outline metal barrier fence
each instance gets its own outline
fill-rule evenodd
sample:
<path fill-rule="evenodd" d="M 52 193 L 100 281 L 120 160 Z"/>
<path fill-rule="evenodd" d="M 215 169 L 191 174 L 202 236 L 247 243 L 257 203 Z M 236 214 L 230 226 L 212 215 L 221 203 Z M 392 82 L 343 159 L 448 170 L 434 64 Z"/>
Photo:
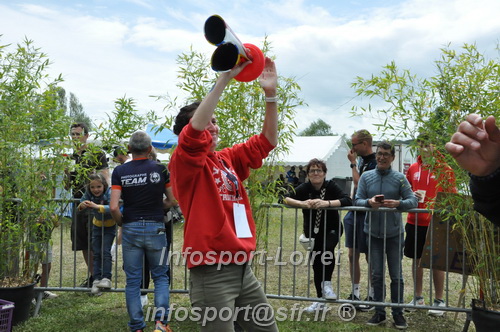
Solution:
<path fill-rule="evenodd" d="M 415 295 L 415 286 L 411 277 L 412 273 L 416 273 L 416 266 L 412 267 L 410 258 L 398 257 L 403 261 L 402 270 L 404 282 L 404 303 L 396 303 L 388 302 L 369 302 L 365 300 L 356 301 L 346 298 L 352 291 L 349 262 L 345 254 L 348 250 L 345 246 L 345 236 L 339 236 L 339 241 L 334 250 L 333 261 L 335 265 L 332 280 L 333 287 L 338 299 L 334 301 L 318 298 L 314 292 L 313 272 L 311 264 L 311 254 L 300 245 L 298 238 L 302 231 L 302 210 L 278 204 L 263 205 L 263 219 L 258 222 L 258 247 L 252 259 L 252 264 L 255 274 L 260 281 L 268 298 L 287 300 L 344 303 L 350 303 L 354 305 L 381 305 L 385 307 L 413 308 L 408 303 Z M 44 291 L 71 292 L 89 292 L 91 288 L 79 286 L 79 282 L 88 276 L 86 265 L 80 252 L 72 251 L 70 239 L 70 220 L 69 218 L 52 233 L 53 260 L 48 285 L 35 287 L 37 293 L 35 315 L 39 312 Z M 170 280 L 170 293 L 188 293 L 188 273 L 182 253 L 182 223 L 169 223 L 167 235 L 171 237 L 169 244 Z M 464 266 L 462 273 L 455 273 L 445 268 L 444 293 L 445 306 L 438 309 L 450 312 L 465 312 L 470 317 L 470 308 L 466 307 L 465 289 L 467 277 Z M 432 276 L 433 262 L 437 235 L 429 228 L 428 238 L 431 245 L 427 247 L 430 257 L 430 279 L 425 279 L 423 296 L 428 303 L 433 303 L 434 293 Z M 111 292 L 125 292 L 125 279 L 119 249 L 115 249 L 116 259 L 113 264 L 113 272 Z M 337 210 L 340 216 L 340 223 L 337 229 L 338 234 L 342 234 L 342 221 L 346 213 L 350 211 L 355 215 L 359 213 L 367 213 L 368 222 L 374 211 L 380 212 L 387 216 L 387 212 L 396 211 L 388 208 L 373 209 L 353 206 L 338 208 L 328 208 L 324 210 Z M 368 265 L 362 256 L 360 262 L 361 268 L 362 292 L 367 294 L 369 290 Z M 383 288 L 389 282 L 386 276 L 387 266 L 383 264 Z M 446 225 L 445 246 L 449 244 L 450 225 Z M 405 212 L 424 213 L 431 211 L 422 209 L 413 209 Z M 417 309 L 437 309 L 429 305 L 423 305 Z M 445 263 L 446 267 L 450 266 L 450 258 L 446 254 Z M 368 255 L 372 249 L 370 241 L 368 241 Z M 153 289 L 143 289 L 144 292 L 153 293 Z M 77 216 L 73 210 L 72 216 L 73 222 Z M 91 215 L 86 220 L 91 225 Z M 325 276 L 325 265 L 321 274 Z M 404 221 L 397 227 L 404 227 Z M 384 223 L 389 222 L 386 216 Z M 401 249 L 398 255 L 402 255 Z M 60 200 L 62 205 L 65 201 Z"/>
<path fill-rule="evenodd" d="M 289 207 L 276 204 L 266 206 L 269 211 L 266 215 L 266 232 L 271 228 L 270 213 L 272 209 L 279 210 L 279 216 L 274 219 L 279 219 L 278 229 L 279 243 L 277 252 L 278 256 L 265 256 L 264 270 L 260 275 L 265 290 L 268 297 L 310 301 L 323 301 L 311 293 L 310 286 L 300 292 L 300 274 L 305 272 L 308 276 L 306 281 L 308 285 L 312 274 L 311 265 L 307 264 L 305 271 L 295 263 L 292 256 L 297 252 L 306 252 L 299 244 L 298 238 L 302 231 L 302 219 L 298 214 L 299 209 Z M 347 259 L 342 259 L 342 255 L 347 251 L 343 236 L 335 248 L 335 268 L 334 273 L 335 285 L 334 290 L 339 296 L 336 302 L 341 303 L 364 304 L 375 304 L 373 302 L 346 300 L 347 295 L 351 293 L 351 282 L 349 274 L 349 264 Z M 444 299 L 447 304 L 442 310 L 449 311 L 467 312 L 471 310 L 465 307 L 465 297 L 460 297 L 463 293 L 467 277 L 464 265 L 462 274 L 458 274 L 445 269 Z M 368 213 L 367 220 L 371 219 L 371 212 L 377 211 L 382 213 L 393 212 L 394 209 L 381 208 L 376 210 L 368 208 L 350 206 L 352 207 L 330 208 L 324 210 L 339 210 L 341 222 L 346 212 L 351 211 L 355 214 L 360 213 Z M 429 226 L 430 247 L 427 248 L 430 258 L 430 274 L 432 277 L 434 250 L 434 239 L 435 235 Z M 278 283 L 274 288 L 277 292 L 273 293 L 268 290 L 272 287 L 268 277 L 272 270 L 272 264 L 278 275 Z M 286 272 L 291 272 L 291 290 L 287 293 L 282 282 L 282 277 Z M 433 300 L 433 282 L 431 277 L 428 281 L 428 289 L 423 288 L 428 292 L 422 294 L 425 299 Z M 378 304 L 388 307 L 394 307 L 413 308 L 406 303 L 397 303 L 383 302 Z M 411 295 L 410 299 L 414 297 L 414 282 L 408 283 L 405 279 L 405 285 L 409 285 L 404 294 Z M 286 210 L 294 210 L 294 219 L 291 223 L 286 221 Z M 366 268 L 361 271 L 365 280 L 365 291 L 368 292 L 369 287 L 367 283 L 368 269 Z M 407 264 L 403 264 L 403 272 L 410 273 L 415 272 L 416 268 L 406 267 Z M 404 212 L 426 213 L 431 211 L 423 209 L 412 209 Z M 450 296 L 451 285 L 458 287 L 457 296 Z M 451 257 L 445 255 L 445 263 L 447 267 L 451 262 Z M 419 306 L 418 309 L 436 309 L 431 306 Z M 267 240 L 266 245 L 260 247 L 268 248 L 272 241 Z M 286 265 L 292 265 L 291 271 L 286 271 Z M 411 259 L 404 257 L 404 262 L 409 263 Z M 449 244 L 449 239 L 446 235 L 445 244 Z M 368 254 L 371 250 L 370 242 L 368 243 Z M 448 231 L 447 236 L 450 232 L 450 225 L 447 225 Z M 457 300 L 456 305 L 452 305 L 453 300 Z M 337 231 L 342 232 L 340 225 Z M 384 265 L 384 276 L 387 269 Z M 288 256 L 290 262 L 285 262 Z M 288 273 L 287 283 L 290 278 Z M 398 227 L 404 227 L 403 223 Z M 384 277 L 384 289 L 386 280 Z M 283 244 L 288 241 L 288 245 Z M 254 259 L 254 268 L 256 263 Z M 398 254 L 402 255 L 402 251 Z"/>

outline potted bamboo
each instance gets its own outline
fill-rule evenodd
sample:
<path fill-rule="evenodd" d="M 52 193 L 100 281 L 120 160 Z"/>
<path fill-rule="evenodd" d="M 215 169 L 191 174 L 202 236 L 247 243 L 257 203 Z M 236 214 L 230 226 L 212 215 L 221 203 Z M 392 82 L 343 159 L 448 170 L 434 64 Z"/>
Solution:
<path fill-rule="evenodd" d="M 33 290 L 53 227 L 57 224 L 57 205 L 50 201 L 59 176 L 63 171 L 68 161 L 61 157 L 66 145 L 61 140 L 67 134 L 68 122 L 64 110 L 57 106 L 57 85 L 62 79 L 48 81 L 49 77 L 45 74 L 49 61 L 41 51 L 34 47 L 32 41 L 26 40 L 12 51 L 8 52 L 10 45 L 0 46 L 0 242 L 0 298 L 15 302 L 13 325 L 29 317 L 29 313 Z"/>

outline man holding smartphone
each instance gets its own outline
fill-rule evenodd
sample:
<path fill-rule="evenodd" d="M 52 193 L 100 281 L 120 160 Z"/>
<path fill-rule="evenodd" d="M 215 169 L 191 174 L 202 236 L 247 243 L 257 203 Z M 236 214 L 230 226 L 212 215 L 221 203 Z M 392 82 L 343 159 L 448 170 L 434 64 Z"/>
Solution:
<path fill-rule="evenodd" d="M 374 209 L 383 208 L 388 208 L 392 210 L 382 211 L 373 211 L 367 214 L 364 226 L 364 231 L 367 235 L 372 282 L 374 289 L 374 298 L 376 302 L 384 302 L 385 276 L 384 276 L 386 256 L 391 281 L 390 286 L 392 303 L 403 303 L 404 297 L 404 283 L 402 273 L 402 264 L 404 241 L 404 230 L 401 211 L 417 207 L 418 202 L 405 175 L 399 172 L 392 170 L 391 165 L 395 158 L 395 149 L 391 143 L 384 141 L 377 145 L 376 157 L 377 165 L 376 169 L 363 173 L 359 180 L 355 201 L 355 205 L 359 206 L 370 207 Z M 399 329 L 407 329 L 407 324 L 401 307 L 392 307 L 392 313 L 395 327 Z M 366 324 L 371 325 L 380 325 L 386 321 L 386 314 L 384 306 L 375 306 L 376 313 Z"/>

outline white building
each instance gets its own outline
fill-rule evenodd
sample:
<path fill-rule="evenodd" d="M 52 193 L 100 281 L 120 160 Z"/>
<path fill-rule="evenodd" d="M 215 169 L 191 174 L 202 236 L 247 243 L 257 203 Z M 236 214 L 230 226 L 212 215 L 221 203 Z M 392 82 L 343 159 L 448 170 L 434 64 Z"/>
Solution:
<path fill-rule="evenodd" d="M 292 165 L 297 169 L 299 165 L 306 166 L 310 159 L 317 158 L 325 161 L 327 168 L 327 178 L 337 177 L 340 178 L 346 178 L 351 177 L 351 171 L 347 157 L 347 153 L 349 148 L 342 136 L 295 136 L 293 142 L 289 146 L 289 152 L 279 157 L 287 171 Z"/>

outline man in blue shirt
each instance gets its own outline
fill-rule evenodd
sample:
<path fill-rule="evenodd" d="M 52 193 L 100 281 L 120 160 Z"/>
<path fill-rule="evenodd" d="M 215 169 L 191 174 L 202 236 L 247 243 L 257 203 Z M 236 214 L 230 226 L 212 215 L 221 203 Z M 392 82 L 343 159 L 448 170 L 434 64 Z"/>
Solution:
<path fill-rule="evenodd" d="M 145 131 L 136 131 L 130 138 L 128 148 L 132 154 L 133 160 L 115 168 L 112 175 L 112 188 L 110 206 L 111 213 L 117 224 L 122 226 L 122 247 L 126 284 L 125 290 L 127 309 L 130 319 L 129 326 L 132 331 L 141 331 L 146 327 L 140 300 L 140 284 L 142 279 L 143 257 L 145 256 L 148 262 L 155 288 L 155 317 L 156 325 L 155 332 L 164 332 L 171 331 L 167 323 L 169 308 L 169 286 L 167 254 L 168 246 L 165 235 L 164 208 L 172 206 L 174 201 L 170 188 L 169 177 L 166 167 L 154 160 L 150 160 L 148 156 L 152 149 L 151 139 Z M 123 214 L 120 210 L 119 202 L 121 197 L 123 201 Z"/>

